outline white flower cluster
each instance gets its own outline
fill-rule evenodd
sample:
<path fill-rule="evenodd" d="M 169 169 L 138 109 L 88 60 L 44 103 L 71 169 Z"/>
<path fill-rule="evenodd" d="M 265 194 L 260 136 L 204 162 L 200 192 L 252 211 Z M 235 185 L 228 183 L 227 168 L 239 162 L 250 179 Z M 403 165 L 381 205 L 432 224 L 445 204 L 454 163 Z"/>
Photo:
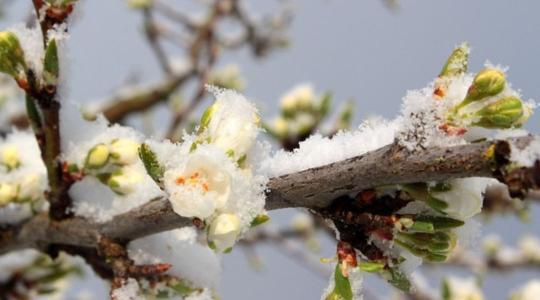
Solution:
<path fill-rule="evenodd" d="M 46 170 L 41 158 L 39 148 L 34 135 L 28 132 L 13 132 L 0 142 L 0 223 L 15 223 L 31 216 L 34 211 L 40 211 L 45 209 L 44 193 L 47 187 L 47 181 Z"/>
<path fill-rule="evenodd" d="M 160 162 L 164 167 L 163 186 L 175 212 L 182 216 L 204 220 L 208 226 L 208 243 L 220 253 L 229 250 L 240 236 L 249 228 L 253 219 L 264 212 L 264 188 L 267 178 L 258 174 L 257 157 L 264 151 L 264 147 L 255 141 L 259 130 L 259 117 L 256 108 L 242 96 L 232 91 L 222 90 L 215 91 L 216 102 L 207 109 L 202 118 L 200 127 L 196 136 L 186 136 L 182 144 L 168 144 L 149 141 L 149 146 L 157 155 Z"/>
<path fill-rule="evenodd" d="M 540 294 L 540 280 L 536 279 L 535 279 L 528 282 L 519 289 L 513 293 L 512 294 L 510 298 L 510 300 L 537 300 Z"/>

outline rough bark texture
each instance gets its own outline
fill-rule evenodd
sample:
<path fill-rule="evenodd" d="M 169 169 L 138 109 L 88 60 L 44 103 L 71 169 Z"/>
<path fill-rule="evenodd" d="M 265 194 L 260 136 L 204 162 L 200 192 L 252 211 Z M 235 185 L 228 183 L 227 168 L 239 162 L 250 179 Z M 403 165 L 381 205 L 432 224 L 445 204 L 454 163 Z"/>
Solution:
<path fill-rule="evenodd" d="M 292 207 L 302 207 L 317 209 L 326 207 L 337 197 L 356 193 L 363 190 L 383 185 L 400 184 L 476 176 L 504 178 L 502 174 L 509 161 L 510 149 L 509 142 L 521 149 L 526 147 L 534 137 L 528 136 L 504 141 L 492 141 L 445 148 L 431 149 L 412 153 L 396 145 L 390 145 L 374 151 L 332 164 L 270 179 L 266 208 L 270 210 Z M 119 216 L 108 222 L 100 224 L 77 217 L 59 221 L 51 221 L 46 214 L 37 216 L 23 224 L 0 231 L 0 254 L 19 249 L 30 247 L 41 249 L 59 245 L 93 248 L 97 248 L 100 239 L 105 238 L 122 243 L 151 234 L 185 226 L 192 224 L 192 219 L 181 217 L 174 213 L 167 199 L 161 199 L 149 203 Z"/>

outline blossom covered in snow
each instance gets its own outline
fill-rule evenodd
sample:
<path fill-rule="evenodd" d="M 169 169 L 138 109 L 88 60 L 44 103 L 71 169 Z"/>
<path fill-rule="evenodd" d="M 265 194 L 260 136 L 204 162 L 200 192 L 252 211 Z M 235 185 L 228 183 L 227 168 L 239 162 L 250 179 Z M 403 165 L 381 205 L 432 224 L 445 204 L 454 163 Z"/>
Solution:
<path fill-rule="evenodd" d="M 242 95 L 230 90 L 220 90 L 213 88 L 216 95 L 216 101 L 203 113 L 199 130 L 201 138 L 218 147 L 237 160 L 242 159 L 251 149 L 260 130 L 260 118 L 257 110 L 254 105 L 245 99 Z"/>

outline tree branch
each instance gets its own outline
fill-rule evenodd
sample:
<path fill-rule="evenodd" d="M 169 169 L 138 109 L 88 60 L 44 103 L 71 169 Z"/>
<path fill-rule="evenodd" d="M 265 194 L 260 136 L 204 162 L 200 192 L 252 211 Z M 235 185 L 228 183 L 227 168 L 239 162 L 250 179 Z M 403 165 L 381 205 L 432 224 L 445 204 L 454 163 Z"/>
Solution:
<path fill-rule="evenodd" d="M 324 166 L 270 179 L 268 186 L 266 209 L 271 210 L 292 207 L 304 207 L 312 209 L 319 209 L 328 206 L 335 198 L 347 194 L 354 194 L 362 190 L 385 185 L 435 181 L 475 176 L 506 178 L 500 175 L 509 163 L 510 143 L 523 150 L 532 140 L 533 135 L 501 141 L 488 141 L 480 143 L 425 150 L 413 153 L 393 144 L 365 154 Z M 49 220 L 46 215 L 39 215 L 23 224 L 0 231 L 0 254 L 28 247 L 44 249 L 51 245 L 63 245 L 96 248 L 100 239 L 104 237 L 123 243 L 148 235 L 192 224 L 192 220 L 179 216 L 173 211 L 169 202 L 164 198 L 149 203 L 119 216 L 106 223 L 100 224 L 77 217 L 59 221 Z M 536 165 L 535 172 L 539 175 L 540 171 Z M 534 183 L 540 186 L 540 180 Z"/>

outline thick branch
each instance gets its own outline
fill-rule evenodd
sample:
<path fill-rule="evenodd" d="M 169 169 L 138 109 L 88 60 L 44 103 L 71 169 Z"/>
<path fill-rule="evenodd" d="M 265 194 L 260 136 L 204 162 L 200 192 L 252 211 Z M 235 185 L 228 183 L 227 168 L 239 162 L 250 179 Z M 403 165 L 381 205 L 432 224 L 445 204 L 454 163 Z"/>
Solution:
<path fill-rule="evenodd" d="M 507 165 L 510 152 L 509 142 L 520 148 L 525 148 L 534 137 L 528 136 L 502 141 L 493 141 L 443 148 L 432 149 L 411 153 L 396 145 L 390 145 L 374 151 L 332 164 L 270 179 L 268 186 L 268 195 L 265 207 L 269 210 L 292 207 L 304 207 L 314 209 L 319 209 L 329 205 L 333 199 L 346 194 L 353 194 L 365 189 L 386 185 L 442 180 L 475 176 L 500 177 L 501 170 Z M 107 223 L 99 224 L 80 218 L 74 218 L 58 222 L 50 221 L 43 214 L 18 227 L 7 229 L 0 233 L 0 253 L 27 247 L 32 247 L 44 249 L 50 245 L 66 245 L 88 247 L 96 247 L 98 241 L 102 236 L 121 242 L 125 242 L 151 234 L 189 225 L 193 221 L 175 214 L 166 198 L 149 203 L 115 218 Z"/>

